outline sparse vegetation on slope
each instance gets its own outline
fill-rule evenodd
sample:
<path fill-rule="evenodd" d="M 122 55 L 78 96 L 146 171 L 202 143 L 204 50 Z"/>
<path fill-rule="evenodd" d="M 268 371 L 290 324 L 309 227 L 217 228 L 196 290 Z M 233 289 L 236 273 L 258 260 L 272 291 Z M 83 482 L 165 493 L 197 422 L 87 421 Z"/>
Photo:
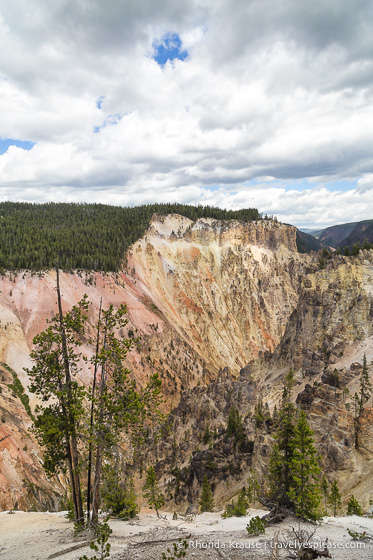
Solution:
<path fill-rule="evenodd" d="M 21 382 L 18 377 L 17 373 L 4 362 L 0 362 L 0 366 L 4 367 L 12 376 L 14 380 L 12 384 L 8 384 L 9 389 L 13 390 L 14 395 L 18 397 L 21 401 L 28 415 L 32 418 L 32 414 L 29 402 L 29 396 L 25 393 L 24 388 Z"/>

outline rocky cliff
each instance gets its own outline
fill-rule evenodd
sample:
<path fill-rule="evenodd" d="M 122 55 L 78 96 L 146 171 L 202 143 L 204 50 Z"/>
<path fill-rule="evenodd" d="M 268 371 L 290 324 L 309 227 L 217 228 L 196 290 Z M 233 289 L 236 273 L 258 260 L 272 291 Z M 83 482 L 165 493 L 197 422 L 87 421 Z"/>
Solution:
<path fill-rule="evenodd" d="M 125 268 L 118 274 L 83 273 L 61 274 L 61 288 L 65 310 L 69 308 L 86 293 L 93 304 L 90 319 L 95 320 L 101 296 L 104 305 L 126 303 L 128 310 L 128 324 L 125 336 L 140 338 L 126 360 L 138 384 L 143 384 L 153 372 L 158 371 L 162 379 L 168 409 L 178 407 L 175 416 L 180 424 L 176 442 L 185 462 L 198 450 L 198 431 L 202 422 L 199 412 L 207 407 L 218 428 L 223 429 L 231 402 L 238 399 L 243 413 L 249 416 L 259 397 L 264 398 L 273 406 L 280 394 L 282 377 L 289 367 L 296 368 L 298 379 L 297 394 L 308 396 L 307 382 L 312 387 L 331 366 L 350 371 L 350 365 L 360 359 L 365 350 L 369 359 L 373 356 L 370 349 L 372 296 L 371 287 L 373 253 L 361 253 L 361 258 L 333 260 L 321 271 L 317 254 L 301 255 L 296 250 L 296 228 L 271 221 L 243 223 L 201 219 L 196 222 L 174 215 L 154 218 L 147 233 L 132 246 L 127 256 Z M 3 364 L 0 374 L 0 482 L 1 508 L 18 507 L 52 507 L 55 494 L 61 492 L 63 481 L 48 481 L 41 468 L 41 452 L 27 429 L 31 423 L 24 404 L 29 395 L 31 412 L 35 403 L 32 396 L 27 394 L 28 380 L 23 368 L 30 365 L 29 355 L 34 335 L 44 329 L 47 320 L 56 312 L 55 274 L 8 274 L 0 280 L 0 360 Z M 256 433 L 248 419 L 246 437 L 248 442 L 241 468 L 243 474 L 248 464 L 265 471 L 265 457 L 270 445 L 270 433 Z M 216 443 L 225 480 L 230 476 L 229 455 L 237 452 L 217 439 Z M 365 456 L 359 462 L 354 448 L 352 462 L 342 461 L 347 473 L 371 471 Z M 14 374 L 26 389 L 23 398 L 14 390 Z M 198 482 L 200 461 L 198 454 L 192 457 L 192 469 Z M 341 413 L 335 425 L 351 424 L 351 418 Z M 361 448 L 369 455 L 367 427 Z M 218 494 L 223 502 L 228 496 L 217 480 Z M 81 373 L 82 383 L 89 380 L 91 373 L 88 369 Z M 167 462 L 168 444 L 164 442 L 164 455 L 158 458 Z M 352 391 L 359 379 L 352 374 L 350 382 Z M 242 482 L 238 473 L 233 473 L 238 486 Z M 192 430 L 192 416 L 200 423 Z M 311 406 L 316 406 L 319 397 L 314 395 Z M 316 427 L 318 413 L 311 412 Z M 189 429 L 190 441 L 184 436 Z M 195 483 L 194 493 L 200 490 Z"/>
<path fill-rule="evenodd" d="M 168 323 L 186 343 L 190 345 L 214 376 L 220 368 L 228 366 L 234 376 L 251 359 L 266 350 L 273 351 L 282 338 L 287 320 L 297 304 L 299 280 L 306 267 L 312 263 L 312 258 L 297 253 L 295 228 L 270 221 L 251 222 L 244 224 L 237 222 L 220 222 L 210 219 L 201 219 L 195 223 L 179 216 L 169 216 L 156 219 L 145 236 L 134 245 L 128 256 L 128 268 L 136 279 L 137 285 L 157 306 Z"/>
<path fill-rule="evenodd" d="M 344 504 L 352 492 L 367 510 L 372 499 L 373 453 L 371 436 L 372 398 L 361 415 L 355 411 L 352 396 L 358 391 L 364 353 L 367 358 L 371 380 L 373 372 L 373 323 L 372 319 L 373 291 L 373 252 L 361 251 L 357 258 L 336 257 L 328 262 L 325 268 L 317 267 L 310 271 L 308 262 L 298 286 L 298 302 L 287 322 L 283 337 L 273 353 L 267 351 L 242 369 L 237 379 L 232 377 L 228 368 L 220 373 L 216 382 L 210 384 L 208 388 L 196 388 L 183 394 L 179 405 L 172 413 L 173 425 L 172 436 L 164 441 L 158 472 L 174 472 L 175 478 L 170 486 L 169 496 L 177 506 L 186 498 L 197 503 L 203 478 L 205 473 L 215 488 L 216 503 L 220 506 L 237 493 L 246 482 L 251 468 L 256 471 L 262 489 L 266 484 L 270 450 L 273 443 L 273 428 L 270 421 L 257 425 L 254 413 L 255 405 L 261 400 L 268 404 L 270 412 L 280 401 L 284 374 L 292 368 L 295 372 L 294 401 L 305 409 L 315 434 L 315 441 L 322 458 L 321 466 L 329 482 L 337 479 L 344 496 Z M 232 405 L 237 407 L 244 421 L 245 443 L 239 448 L 235 447 L 233 438 L 227 437 L 226 430 L 228 414 Z M 210 441 L 203 443 L 206 424 L 211 432 Z M 175 439 L 178 443 L 178 469 L 175 470 Z"/>

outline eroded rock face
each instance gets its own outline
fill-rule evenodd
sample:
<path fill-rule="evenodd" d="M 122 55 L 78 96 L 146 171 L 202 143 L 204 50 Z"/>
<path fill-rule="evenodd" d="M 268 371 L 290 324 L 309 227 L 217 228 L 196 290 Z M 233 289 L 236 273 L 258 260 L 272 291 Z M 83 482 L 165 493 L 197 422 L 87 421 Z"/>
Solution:
<path fill-rule="evenodd" d="M 205 475 L 214 489 L 215 505 L 221 508 L 246 485 L 252 468 L 256 474 L 262 495 L 268 489 L 269 461 L 274 442 L 275 426 L 272 420 L 258 423 L 253 409 L 259 398 L 269 402 L 272 410 L 271 393 L 265 394 L 260 383 L 242 375 L 238 380 L 228 379 L 210 384 L 208 388 L 195 388 L 184 393 L 178 407 L 172 411 L 170 434 L 164 438 L 158 447 L 158 476 L 164 483 L 163 489 L 169 501 L 169 507 L 183 507 L 185 502 L 198 503 L 203 479 Z M 373 474 L 373 408 L 367 407 L 357 419 L 352 406 L 348 411 L 345 406 L 349 400 L 344 391 L 317 380 L 315 385 L 298 382 L 294 388 L 294 401 L 305 410 L 314 435 L 315 444 L 321 456 L 320 466 L 328 481 L 337 480 L 344 499 L 344 507 L 352 492 L 364 508 L 368 509 L 371 496 L 371 482 Z M 229 411 L 232 406 L 237 407 L 242 418 L 244 436 L 240 442 L 235 442 L 235 436 L 228 437 L 226 429 Z M 210 440 L 205 439 L 206 425 L 210 426 Z M 154 449 L 148 458 L 154 457 Z"/>
<path fill-rule="evenodd" d="M 170 325 L 187 341 L 192 341 L 193 347 L 212 371 L 217 372 L 220 367 L 228 366 L 234 375 L 261 351 L 273 351 L 280 341 L 287 321 L 298 300 L 298 283 L 306 262 L 310 262 L 313 258 L 296 253 L 295 228 L 269 221 L 252 222 L 245 224 L 234 222 L 229 224 L 209 219 L 200 219 L 196 223 L 178 216 L 158 217 L 144 237 L 133 245 L 128 260 L 128 267 L 135 272 L 138 283 L 160 309 Z"/>
<path fill-rule="evenodd" d="M 369 338 L 373 333 L 373 252 L 366 252 L 366 258 L 347 259 L 341 256 L 336 258 L 324 269 L 306 275 L 300 287 L 298 303 L 290 317 L 284 336 L 273 357 L 274 363 L 282 360 L 297 370 L 301 369 L 304 374 L 314 376 L 321 374 L 326 366 L 331 366 L 338 363 L 351 343 Z"/>
<path fill-rule="evenodd" d="M 357 422 L 357 445 L 361 453 L 364 454 L 369 461 L 373 461 L 373 408 L 366 408 L 363 412 L 359 418 Z"/>
<path fill-rule="evenodd" d="M 321 271 L 318 256 L 297 254 L 295 228 L 270 221 L 244 224 L 203 219 L 194 223 L 180 216 L 155 217 L 145 236 L 131 247 L 125 269 L 119 274 L 61 274 L 61 288 L 65 310 L 70 309 L 86 292 L 93 306 L 89 320 L 94 323 L 102 296 L 103 306 L 127 304 L 129 324 L 122 335 L 140 339 L 126 360 L 138 384 L 143 385 L 153 372 L 160 372 L 168 411 L 178 405 L 180 394 L 185 391 L 176 416 L 181 477 L 191 476 L 188 467 L 190 460 L 196 480 L 192 498 L 197 498 L 205 448 L 197 456 L 198 430 L 203 428 L 207 417 L 216 423 L 217 431 L 222 430 L 232 403 L 237 403 L 247 420 L 245 426 L 249 453 L 242 465 L 253 465 L 259 474 L 266 472 L 271 441 L 270 427 L 262 431 L 255 430 L 249 417 L 259 398 L 266 399 L 272 408 L 279 401 L 284 373 L 291 367 L 295 368 L 300 403 L 308 409 L 325 457 L 330 456 L 329 467 L 345 473 L 346 489 L 349 477 L 361 474 L 361 488 L 365 488 L 370 471 L 368 422 L 363 422 L 360 433 L 360 452 L 351 431 L 355 422 L 342 403 L 343 388 L 356 389 L 360 373 L 363 348 L 355 346 L 373 339 L 372 269 L 373 253 L 366 252 L 355 259 L 336 258 Z M 9 371 L 5 369 L 6 380 L 0 379 L 0 413 L 4 412 L 5 421 L 0 423 L 0 492 L 3 497 L 0 507 L 52 507 L 56 492 L 60 493 L 64 480 L 49 482 L 42 471 L 40 450 L 28 430 L 30 419 L 19 399 L 9 388 Z M 29 381 L 23 368 L 31 366 L 29 356 L 34 335 L 46 328 L 46 322 L 56 311 L 55 272 L 39 276 L 27 273 L 3 277 L 0 282 L 0 361 L 14 370 L 27 391 Z M 230 473 L 229 461 L 237 459 L 237 451 L 227 442 L 216 441 L 215 460 L 219 472 Z M 217 499 L 223 501 L 241 485 L 246 467 L 242 466 L 242 473 L 233 472 L 228 494 L 224 484 L 217 488 Z M 172 452 L 172 444 L 165 442 L 156 448 L 152 457 L 162 461 Z M 340 370 L 339 386 L 333 388 L 330 375 L 334 367 Z M 84 368 L 81 373 L 82 382 L 89 381 L 92 372 Z M 326 417 L 334 428 L 325 435 Z M 368 359 L 373 357 L 373 344 L 367 346 Z M 336 413 L 333 398 L 342 400 Z M 31 408 L 36 404 L 33 395 L 29 395 Z M 322 384 L 322 389 L 314 390 L 314 382 Z M 33 482 L 25 490 L 23 479 Z M 198 419 L 197 428 L 191 428 L 193 419 Z"/>
<path fill-rule="evenodd" d="M 29 430 L 32 424 L 31 419 L 20 400 L 9 386 L 14 382 L 12 375 L 5 368 L 0 366 L 0 385 L 1 389 L 0 398 L 0 511 L 15 508 L 26 510 L 32 508 L 37 509 L 52 510 L 57 507 L 60 494 L 64 492 L 64 485 L 57 480 L 52 481 L 48 480 L 41 465 L 42 461 L 41 451 Z"/>

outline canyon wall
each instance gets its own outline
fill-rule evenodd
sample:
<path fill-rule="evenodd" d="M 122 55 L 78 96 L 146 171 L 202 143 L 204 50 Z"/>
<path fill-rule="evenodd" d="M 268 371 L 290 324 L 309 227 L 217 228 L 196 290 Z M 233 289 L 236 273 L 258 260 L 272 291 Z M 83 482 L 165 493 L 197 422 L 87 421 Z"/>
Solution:
<path fill-rule="evenodd" d="M 180 427 L 179 444 L 186 446 L 184 461 L 189 461 L 191 452 L 197 453 L 197 431 L 202 425 L 202 419 L 184 404 L 191 400 L 201 404 L 207 399 L 216 413 L 216 426 L 223 425 L 237 387 L 243 415 L 249 414 L 258 399 L 265 398 L 272 408 L 279 398 L 283 376 L 291 366 L 296 370 L 297 387 L 294 396 L 307 401 L 315 383 L 328 386 L 321 378 L 334 366 L 346 373 L 347 384 L 352 392 L 359 382 L 350 367 L 366 353 L 371 360 L 372 314 L 372 253 L 362 253 L 356 259 L 334 258 L 321 271 L 318 256 L 298 254 L 296 247 L 296 228 L 271 221 L 241 223 L 201 219 L 194 223 L 185 217 L 174 216 L 154 217 L 147 233 L 132 246 L 119 273 L 61 273 L 61 289 L 65 311 L 80 300 L 86 292 L 93 305 L 90 311 L 91 326 L 96 318 L 101 297 L 104 306 L 126 304 L 129 322 L 122 335 L 137 339 L 126 360 L 138 385 L 144 385 L 151 374 L 157 371 L 161 376 L 168 409 L 176 408 L 186 423 L 197 422 L 190 442 L 182 442 L 186 427 Z M 39 274 L 28 273 L 7 274 L 0 282 L 0 509 L 15 507 L 53 507 L 64 486 L 64 479 L 49 481 L 41 468 L 41 451 L 30 432 L 31 418 L 13 386 L 15 375 L 21 381 L 32 410 L 36 403 L 27 390 L 29 381 L 23 367 L 29 367 L 33 337 L 47 326 L 47 321 L 56 311 L 55 272 Z M 350 455 L 332 467 L 347 472 L 345 479 L 358 472 L 362 472 L 361 489 L 371 475 L 368 413 L 359 439 L 365 455 L 357 449 L 352 437 L 347 438 L 352 447 Z M 254 455 L 246 457 L 246 466 L 253 465 L 264 472 L 271 434 L 255 434 L 247 421 L 247 441 L 255 441 Z M 325 435 L 317 431 L 323 415 L 328 414 L 322 408 L 323 398 L 316 394 L 308 405 L 320 445 Z M 338 433 L 345 424 L 351 432 L 354 423 L 352 416 L 329 408 Z M 91 372 L 88 367 L 79 374 L 83 383 L 89 383 Z M 221 501 L 229 497 L 218 480 Z M 331 446 L 322 448 L 324 462 Z M 167 463 L 168 447 L 165 443 L 163 460 Z M 221 448 L 221 460 L 227 463 Z"/>

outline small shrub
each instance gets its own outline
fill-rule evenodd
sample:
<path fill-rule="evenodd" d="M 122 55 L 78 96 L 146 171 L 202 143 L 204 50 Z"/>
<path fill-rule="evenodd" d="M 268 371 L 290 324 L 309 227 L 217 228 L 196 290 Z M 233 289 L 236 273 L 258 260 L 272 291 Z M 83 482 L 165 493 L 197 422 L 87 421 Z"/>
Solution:
<path fill-rule="evenodd" d="M 96 552 L 99 552 L 99 556 L 89 557 L 85 555 L 78 560 L 106 560 L 110 558 L 110 551 L 111 545 L 107 542 L 112 532 L 112 530 L 108 524 L 106 518 L 106 521 L 102 523 L 99 523 L 96 529 L 96 534 L 97 540 L 90 543 L 90 548 Z"/>
<path fill-rule="evenodd" d="M 162 560 L 175 560 L 179 558 L 184 558 L 186 555 L 187 550 L 189 545 L 188 546 L 188 541 L 179 539 L 177 543 L 173 543 L 173 548 L 172 552 L 171 549 L 167 547 L 167 551 L 168 555 L 164 553 L 162 553 Z"/>
<path fill-rule="evenodd" d="M 227 505 L 225 510 L 222 516 L 223 518 L 236 517 L 241 517 L 246 516 L 248 504 L 246 497 L 246 492 L 243 488 L 238 496 L 237 501 L 238 502 L 232 501 L 232 503 Z"/>
<path fill-rule="evenodd" d="M 72 497 L 68 497 L 66 494 L 61 500 L 60 505 L 60 509 L 61 511 L 65 511 L 67 512 L 65 516 L 65 518 L 69 520 L 69 521 L 73 521 L 75 520 L 75 516 Z"/>
<path fill-rule="evenodd" d="M 104 508 L 113 515 L 125 520 L 129 520 L 135 518 L 138 514 L 140 510 L 139 506 L 137 505 L 136 498 L 133 488 L 133 483 L 132 479 L 121 479 L 120 474 L 119 462 L 117 460 L 114 465 L 106 465 L 104 468 L 104 481 L 102 491 L 102 500 Z"/>
<path fill-rule="evenodd" d="M 247 533 L 248 531 L 249 536 L 258 536 L 265 533 L 265 526 L 262 520 L 259 516 L 256 516 L 251 519 L 249 523 L 246 527 Z"/>
<path fill-rule="evenodd" d="M 348 528 L 347 527 L 347 531 L 351 538 L 355 541 L 365 541 L 370 540 L 373 538 L 368 535 L 367 535 L 366 531 L 362 532 L 363 533 L 353 531 Z"/>
<path fill-rule="evenodd" d="M 353 515 L 362 516 L 363 514 L 362 508 L 354 496 L 355 495 L 352 495 L 349 500 L 347 504 L 347 515 Z"/>

